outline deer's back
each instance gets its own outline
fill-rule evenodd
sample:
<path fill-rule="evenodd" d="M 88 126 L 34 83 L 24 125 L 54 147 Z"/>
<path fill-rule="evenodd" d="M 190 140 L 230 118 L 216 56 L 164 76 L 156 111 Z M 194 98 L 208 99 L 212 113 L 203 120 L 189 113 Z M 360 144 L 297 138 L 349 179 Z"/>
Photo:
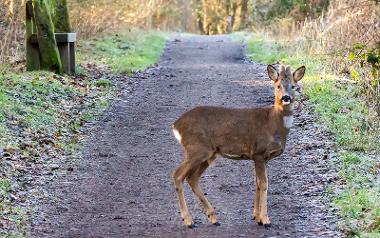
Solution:
<path fill-rule="evenodd" d="M 185 113 L 174 123 L 173 128 L 175 130 L 180 134 L 182 141 L 180 141 L 183 146 L 190 144 L 202 144 L 212 146 L 214 149 L 228 146 L 232 147 L 246 145 L 249 147 L 256 143 L 258 139 L 258 135 L 262 135 L 269 132 L 270 128 L 269 120 L 270 108 L 237 109 L 218 107 L 203 106 L 205 107 L 197 107 Z M 231 148 L 231 150 L 235 150 L 238 148 Z"/>

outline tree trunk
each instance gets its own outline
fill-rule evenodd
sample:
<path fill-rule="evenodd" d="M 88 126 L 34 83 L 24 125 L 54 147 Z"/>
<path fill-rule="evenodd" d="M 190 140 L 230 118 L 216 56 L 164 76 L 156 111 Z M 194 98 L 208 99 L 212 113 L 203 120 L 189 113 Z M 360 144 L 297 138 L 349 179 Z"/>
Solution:
<path fill-rule="evenodd" d="M 235 6 L 234 17 L 233 15 L 234 20 L 232 30 L 234 31 L 238 31 L 246 26 L 250 13 L 249 14 L 250 9 L 250 5 L 249 0 L 237 0 L 236 7 Z"/>
<path fill-rule="evenodd" d="M 250 0 L 243 0 L 242 11 L 242 19 L 240 29 L 247 27 L 248 24 L 250 20 L 250 13 L 251 9 Z"/>
<path fill-rule="evenodd" d="M 210 35 L 217 34 L 224 34 L 233 31 L 237 31 L 246 26 L 249 15 L 250 0 L 198 0 L 198 9 L 197 11 L 199 28 L 202 33 Z"/>
<path fill-rule="evenodd" d="M 243 14 L 243 4 L 244 0 L 237 0 L 237 2 L 234 17 L 235 21 L 234 19 L 233 31 L 238 31 L 240 28 L 242 22 Z"/>
<path fill-rule="evenodd" d="M 32 40 L 32 35 L 37 31 L 36 28 L 35 22 L 33 20 L 33 9 L 32 2 L 27 0 L 26 5 L 25 12 L 26 20 L 25 24 L 26 28 L 26 33 L 25 37 L 26 41 L 26 67 L 28 71 L 37 70 L 41 69 L 40 68 L 40 54 L 38 45 L 33 43 Z"/>
<path fill-rule="evenodd" d="M 41 61 L 40 69 L 52 71 L 58 73 L 62 73 L 63 71 L 59 53 L 54 33 L 54 27 L 51 16 L 49 11 L 49 7 L 46 2 L 46 0 L 32 0 L 33 6 L 33 13 L 36 26 L 37 30 L 37 38 L 39 46 Z"/>
<path fill-rule="evenodd" d="M 67 5 L 67 0 L 51 0 L 49 1 L 50 5 L 49 8 L 51 15 L 54 27 L 55 27 L 55 33 L 67 33 L 72 31 L 72 29 L 69 18 L 69 13 Z"/>

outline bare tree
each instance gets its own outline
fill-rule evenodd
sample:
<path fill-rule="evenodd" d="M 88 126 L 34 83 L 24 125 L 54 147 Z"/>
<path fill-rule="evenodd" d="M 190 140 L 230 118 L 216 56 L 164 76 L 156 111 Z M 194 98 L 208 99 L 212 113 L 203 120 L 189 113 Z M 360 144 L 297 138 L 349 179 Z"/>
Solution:
<path fill-rule="evenodd" d="M 60 58 L 58 49 L 54 34 L 54 27 L 52 19 L 50 12 L 50 7 L 48 2 L 43 0 L 32 0 L 33 18 L 36 26 L 37 34 L 37 39 L 39 47 L 40 59 L 40 68 L 46 70 L 62 73 L 62 64 Z"/>
<path fill-rule="evenodd" d="M 202 33 L 211 35 L 214 34 L 222 34 L 233 31 L 237 31 L 246 26 L 250 15 L 250 0 L 198 0 L 197 19 L 200 30 Z"/>

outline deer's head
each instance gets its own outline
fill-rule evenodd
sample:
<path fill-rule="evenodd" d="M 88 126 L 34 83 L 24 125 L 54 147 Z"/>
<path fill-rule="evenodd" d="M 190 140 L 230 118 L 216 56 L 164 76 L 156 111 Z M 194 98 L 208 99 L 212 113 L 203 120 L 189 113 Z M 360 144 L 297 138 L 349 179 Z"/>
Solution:
<path fill-rule="evenodd" d="M 295 101 L 295 97 L 300 90 L 298 83 L 303 77 L 305 73 L 305 66 L 302 66 L 293 72 L 289 66 L 281 65 L 278 71 L 273 65 L 268 65 L 267 69 L 269 78 L 274 81 L 275 94 L 275 98 L 276 104 L 280 105 L 285 106 L 289 105 Z"/>

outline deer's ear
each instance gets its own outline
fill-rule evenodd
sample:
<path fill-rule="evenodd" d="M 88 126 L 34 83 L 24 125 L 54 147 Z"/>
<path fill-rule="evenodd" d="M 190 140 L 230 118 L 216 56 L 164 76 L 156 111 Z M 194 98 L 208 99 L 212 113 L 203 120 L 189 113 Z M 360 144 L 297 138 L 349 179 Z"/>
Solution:
<path fill-rule="evenodd" d="M 304 67 L 306 66 L 302 66 L 300 67 L 295 71 L 294 71 L 293 75 L 293 79 L 297 82 L 303 78 L 305 73 L 306 68 Z"/>
<path fill-rule="evenodd" d="M 279 75 L 275 67 L 271 65 L 268 65 L 267 68 L 268 75 L 271 80 L 276 81 L 278 80 Z"/>

